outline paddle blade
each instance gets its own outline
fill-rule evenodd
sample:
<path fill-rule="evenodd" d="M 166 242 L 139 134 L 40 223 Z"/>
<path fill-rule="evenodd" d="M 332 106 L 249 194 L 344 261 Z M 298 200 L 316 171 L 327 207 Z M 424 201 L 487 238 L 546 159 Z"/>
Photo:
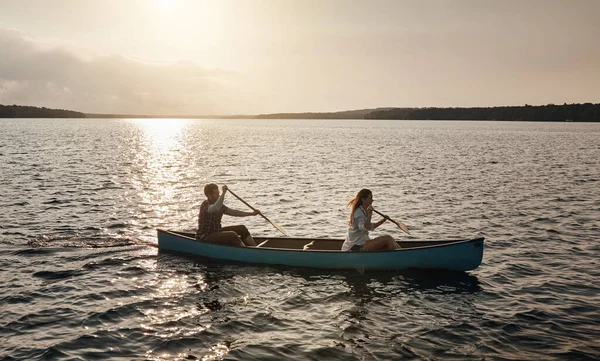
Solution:
<path fill-rule="evenodd" d="M 263 214 L 259 213 L 262 217 L 277 229 L 283 234 L 286 236 L 290 236 L 289 235 L 285 229 L 281 226 L 273 222 Z M 247 206 L 254 211 L 256 211 L 256 209 L 233 192 L 228 188 L 229 193 L 230 193 L 239 200 Z"/>
<path fill-rule="evenodd" d="M 410 231 L 409 233 L 407 226 L 404 223 L 400 221 L 398 225 L 402 231 L 410 235 Z"/>
<path fill-rule="evenodd" d="M 289 233 L 280 225 L 276 223 L 272 223 L 274 227 L 278 229 L 281 233 L 288 237 L 289 237 Z"/>
<path fill-rule="evenodd" d="M 272 221 L 268 218 L 262 214 L 260 215 L 284 235 L 289 237 L 289 235 L 287 231 L 280 225 Z"/>
<path fill-rule="evenodd" d="M 409 233 L 407 226 L 404 223 L 400 221 L 396 221 L 390 218 L 384 214 L 374 209 L 373 210 L 373 211 L 381 216 L 386 218 L 395 224 L 404 232 L 410 235 L 410 231 Z"/>

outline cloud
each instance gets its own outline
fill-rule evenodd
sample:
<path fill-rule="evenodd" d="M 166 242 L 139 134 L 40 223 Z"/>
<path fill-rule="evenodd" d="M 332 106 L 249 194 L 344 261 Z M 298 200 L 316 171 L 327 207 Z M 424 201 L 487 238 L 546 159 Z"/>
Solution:
<path fill-rule="evenodd" d="M 48 47 L 28 34 L 17 30 L 0 29 L 0 104 L 17 104 L 69 109 L 92 113 L 147 114 L 207 114 L 230 113 L 237 110 L 230 105 L 236 102 L 228 92 L 228 86 L 239 77 L 236 73 L 219 69 L 207 70 L 194 63 L 188 62 L 164 63 L 151 63 L 127 58 L 119 55 L 107 56 L 85 56 L 73 50 L 62 47 Z"/>

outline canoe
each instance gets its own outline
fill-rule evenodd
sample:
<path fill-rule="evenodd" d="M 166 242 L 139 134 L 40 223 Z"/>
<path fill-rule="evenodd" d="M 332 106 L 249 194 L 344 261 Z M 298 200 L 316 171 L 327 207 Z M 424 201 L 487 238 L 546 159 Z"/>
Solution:
<path fill-rule="evenodd" d="M 343 239 L 254 237 L 258 247 L 237 247 L 196 241 L 193 233 L 180 232 L 171 230 L 157 229 L 159 251 L 177 252 L 223 260 L 265 264 L 331 269 L 362 269 L 377 270 L 432 269 L 458 271 L 468 271 L 477 268 L 483 259 L 484 237 L 464 240 L 402 241 L 397 243 L 403 248 L 392 251 L 356 252 L 340 252 Z"/>

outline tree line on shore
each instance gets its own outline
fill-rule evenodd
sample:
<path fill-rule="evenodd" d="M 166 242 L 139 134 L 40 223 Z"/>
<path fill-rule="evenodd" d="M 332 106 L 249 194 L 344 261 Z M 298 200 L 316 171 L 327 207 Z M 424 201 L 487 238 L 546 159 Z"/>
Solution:
<path fill-rule="evenodd" d="M 587 103 L 579 104 L 566 104 L 560 105 L 551 104 L 539 106 L 526 105 L 520 106 L 480 107 L 458 108 L 439 108 L 435 107 L 421 108 L 385 108 L 352 110 L 336 112 L 302 113 L 285 113 L 263 114 L 255 116 L 235 116 L 235 118 L 280 119 L 379 119 L 402 120 L 485 120 L 522 121 L 564 121 L 587 122 L 600 122 L 600 104 Z M 103 117 L 107 118 L 128 117 L 127 115 L 107 114 L 87 114 L 71 110 L 43 108 L 30 106 L 6 105 L 0 105 L 0 118 L 92 118 Z M 139 117 L 160 118 L 161 116 L 148 115 Z M 211 118 L 223 118 L 228 116 L 212 116 Z M 168 116 L 173 119 L 178 116 Z M 179 116 L 181 118 L 190 116 Z"/>
<path fill-rule="evenodd" d="M 69 110 L 59 109 L 52 109 L 44 107 L 9 105 L 0 105 L 0 118 L 84 118 L 86 117 L 84 113 Z"/>
<path fill-rule="evenodd" d="M 387 119 L 410 120 L 494 120 L 517 121 L 566 121 L 589 122 L 600 122 L 600 104 L 585 103 L 583 104 L 566 104 L 558 105 L 551 104 L 540 106 L 530 106 L 532 105 L 518 106 L 488 107 L 460 108 L 397 108 L 380 110 L 376 110 L 366 115 L 364 119 Z"/>
<path fill-rule="evenodd" d="M 533 106 L 529 105 L 519 106 L 484 107 L 456 108 L 441 108 L 437 107 L 417 108 L 385 108 L 323 113 L 290 113 L 262 114 L 255 117 L 261 119 L 378 119 L 401 120 L 492 120 L 515 121 L 567 121 L 590 122 L 600 122 L 600 104 L 585 103 L 581 104 L 566 104 L 558 105 L 551 104 L 540 106 Z"/>

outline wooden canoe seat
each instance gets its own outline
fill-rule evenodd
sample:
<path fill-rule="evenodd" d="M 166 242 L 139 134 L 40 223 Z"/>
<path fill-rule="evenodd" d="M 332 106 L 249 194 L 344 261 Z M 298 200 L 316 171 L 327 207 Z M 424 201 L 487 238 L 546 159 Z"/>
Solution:
<path fill-rule="evenodd" d="M 271 240 L 267 239 L 265 240 L 256 246 L 257 247 L 266 247 L 267 245 L 270 241 Z"/>
<path fill-rule="evenodd" d="M 295 239 L 283 238 L 277 238 L 273 239 L 267 239 L 257 245 L 256 247 L 261 248 L 267 248 L 288 249 L 302 249 L 303 243 L 299 242 Z"/>
<path fill-rule="evenodd" d="M 303 247 L 303 250 L 340 250 L 341 248 L 341 243 L 337 241 L 332 240 L 320 239 L 316 239 L 307 244 Z"/>
<path fill-rule="evenodd" d="M 313 240 L 307 239 L 277 238 L 272 239 L 265 239 L 255 247 L 262 248 L 292 249 L 295 250 L 340 250 L 341 245 L 341 241 L 322 239 L 315 239 Z"/>

